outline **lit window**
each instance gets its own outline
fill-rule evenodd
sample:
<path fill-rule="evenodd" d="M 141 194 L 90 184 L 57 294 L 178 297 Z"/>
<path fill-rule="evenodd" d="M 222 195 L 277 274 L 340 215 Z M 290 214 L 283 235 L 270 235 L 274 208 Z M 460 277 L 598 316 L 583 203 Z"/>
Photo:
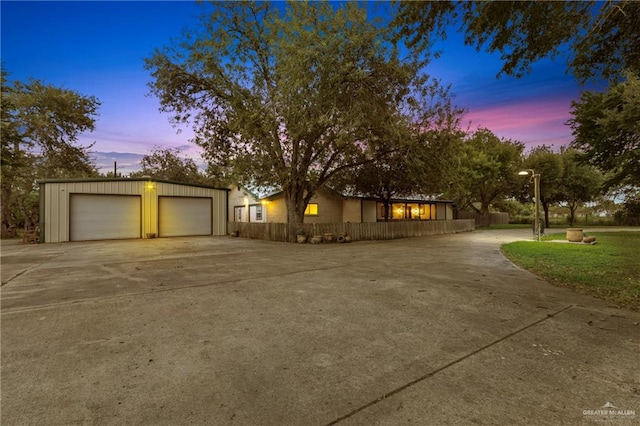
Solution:
<path fill-rule="evenodd" d="M 423 220 L 430 220 L 431 218 L 431 209 L 430 204 L 421 204 L 420 207 L 420 219 Z"/>
<path fill-rule="evenodd" d="M 314 203 L 309 203 L 311 204 L 308 204 L 305 210 L 304 214 L 310 216 L 317 216 L 318 214 L 318 204 Z"/>
<path fill-rule="evenodd" d="M 407 204 L 406 207 L 406 218 L 413 219 L 418 219 L 420 218 L 419 211 L 420 213 L 419 204 Z"/>
<path fill-rule="evenodd" d="M 402 220 L 406 218 L 405 214 L 406 210 L 406 207 L 404 203 L 393 203 L 392 206 L 392 219 L 397 220 Z"/>

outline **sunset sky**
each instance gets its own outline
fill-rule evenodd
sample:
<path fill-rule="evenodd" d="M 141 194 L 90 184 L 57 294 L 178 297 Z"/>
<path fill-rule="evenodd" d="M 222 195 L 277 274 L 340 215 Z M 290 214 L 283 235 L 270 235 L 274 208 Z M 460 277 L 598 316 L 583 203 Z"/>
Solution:
<path fill-rule="evenodd" d="M 143 68 L 143 58 L 150 56 L 154 48 L 168 45 L 172 38 L 179 38 L 182 30 L 195 24 L 202 8 L 191 1 L 54 2 L 4 1 L 0 2 L 2 66 L 9 72 L 9 80 L 25 80 L 32 77 L 88 95 L 95 95 L 102 103 L 94 132 L 82 135 L 79 142 L 85 145 L 96 142 L 92 149 L 96 162 L 102 171 L 112 170 L 114 161 L 118 162 L 118 170 L 123 173 L 138 169 L 137 162 L 155 146 L 178 147 L 198 158 L 198 148 L 188 141 L 193 133 L 188 127 L 179 132 L 169 124 L 167 115 L 158 111 L 159 101 L 148 95 L 151 76 Z M 498 55 L 479 53 L 474 48 L 463 45 L 462 35 L 452 31 L 447 40 L 438 44 L 444 54 L 427 68 L 430 74 L 452 85 L 456 104 L 469 109 L 464 122 L 471 121 L 471 128 L 486 127 L 499 136 L 524 142 L 527 147 L 545 144 L 557 147 L 570 143 L 571 131 L 564 123 L 569 119 L 570 102 L 579 98 L 581 88 L 573 77 L 565 74 L 566 57 L 535 63 L 531 74 L 520 79 L 509 77 L 495 78 L 501 65 Z"/>

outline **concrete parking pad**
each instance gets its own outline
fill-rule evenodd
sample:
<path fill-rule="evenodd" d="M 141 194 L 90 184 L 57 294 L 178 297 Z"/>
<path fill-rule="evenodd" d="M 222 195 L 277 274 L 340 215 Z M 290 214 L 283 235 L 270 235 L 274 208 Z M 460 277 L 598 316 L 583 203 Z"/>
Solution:
<path fill-rule="evenodd" d="M 499 252 L 501 242 L 531 237 L 527 230 L 502 230 L 387 241 L 321 245 L 298 245 L 220 237 L 183 238 L 34 245 L 2 243 L 2 424 L 137 424 L 344 425 L 447 424 L 575 424 L 604 421 L 636 425 L 640 420 L 640 314 L 610 307 L 605 302 L 556 287 L 508 262 Z"/>

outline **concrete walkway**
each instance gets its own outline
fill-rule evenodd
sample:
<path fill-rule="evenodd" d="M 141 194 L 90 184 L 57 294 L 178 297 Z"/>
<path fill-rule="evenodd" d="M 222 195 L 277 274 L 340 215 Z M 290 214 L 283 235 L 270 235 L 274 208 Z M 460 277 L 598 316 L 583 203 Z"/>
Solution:
<path fill-rule="evenodd" d="M 176 425 L 189 424 L 238 425 L 579 424 L 599 421 L 632 424 L 640 423 L 640 315 L 552 285 L 515 266 L 499 253 L 501 242 L 532 238 L 529 230 L 502 230 L 387 241 L 324 245 L 298 245 L 228 238 L 187 238 L 32 245 L 2 243 L 2 425 L 46 424 L 147 425 Z"/>

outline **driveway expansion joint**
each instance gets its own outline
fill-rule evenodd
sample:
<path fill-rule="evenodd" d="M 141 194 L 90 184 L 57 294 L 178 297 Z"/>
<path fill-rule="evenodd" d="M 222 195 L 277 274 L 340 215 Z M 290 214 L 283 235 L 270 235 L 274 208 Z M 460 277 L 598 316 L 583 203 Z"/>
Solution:
<path fill-rule="evenodd" d="M 573 303 L 552 313 L 548 313 L 543 317 L 508 334 L 497 339 L 492 342 L 477 349 L 444 365 L 430 372 L 407 383 L 392 390 L 377 398 L 326 424 L 326 426 L 330 426 L 335 425 L 354 416 L 359 413 L 417 384 L 422 382 L 431 377 L 451 367 L 508 339 L 564 312 L 576 306 Z"/>
<path fill-rule="evenodd" d="M 236 283 L 253 279 L 258 277 L 245 276 L 245 277 L 217 282 L 182 286 L 145 291 L 112 295 L 99 297 L 73 300 L 26 307 L 7 308 L 0 310 L 0 315 L 29 311 L 34 311 L 38 310 L 83 303 L 94 302 L 99 302 L 105 300 L 109 300 L 126 297 L 150 295 L 160 293 L 171 292 L 183 290 Z M 285 272 L 278 274 L 273 274 L 272 277 L 280 277 L 302 273 L 322 271 L 341 268 L 348 266 L 343 264 L 337 264 L 335 265 Z M 101 268 L 110 272 L 116 271 L 102 264 Z M 133 278 L 134 281 L 139 281 L 144 279 L 137 278 Z M 34 269 L 40 265 L 30 268 L 24 272 Z M 22 275 L 23 273 L 17 274 Z"/>
<path fill-rule="evenodd" d="M 59 257 L 67 254 L 67 252 L 63 252 L 50 259 L 48 259 L 42 262 L 27 268 L 16 274 L 5 281 L 0 282 L 0 287 L 4 287 L 7 284 L 19 277 L 29 272 L 38 268 L 43 265 L 48 263 L 52 260 L 56 259 Z"/>

